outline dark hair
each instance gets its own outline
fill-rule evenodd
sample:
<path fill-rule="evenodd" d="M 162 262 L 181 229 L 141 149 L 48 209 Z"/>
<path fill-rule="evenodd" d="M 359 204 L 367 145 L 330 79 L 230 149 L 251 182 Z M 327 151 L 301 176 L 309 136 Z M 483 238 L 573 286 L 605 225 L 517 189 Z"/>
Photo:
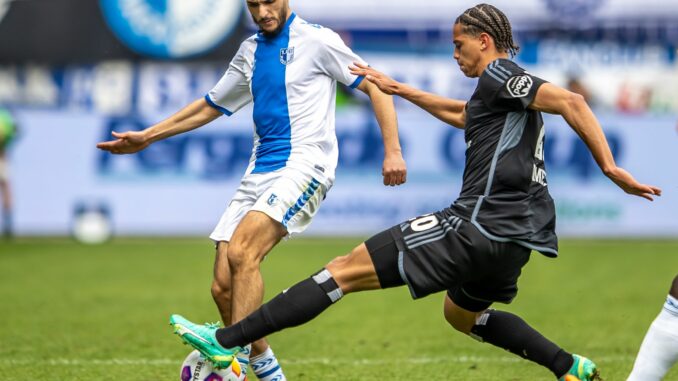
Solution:
<path fill-rule="evenodd" d="M 461 24 L 463 28 L 463 32 L 473 36 L 477 36 L 484 32 L 490 35 L 494 40 L 497 49 L 502 52 L 508 52 L 512 57 L 516 55 L 520 48 L 513 40 L 511 24 L 505 14 L 497 8 L 488 4 L 482 3 L 468 9 L 456 19 L 455 24 Z"/>

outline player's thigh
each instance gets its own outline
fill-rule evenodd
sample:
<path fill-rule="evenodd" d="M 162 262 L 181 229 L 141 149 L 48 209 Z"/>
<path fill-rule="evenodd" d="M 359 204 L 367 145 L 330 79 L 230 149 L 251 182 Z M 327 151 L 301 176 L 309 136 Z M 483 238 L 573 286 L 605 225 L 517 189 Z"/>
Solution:
<path fill-rule="evenodd" d="M 231 241 L 229 242 L 227 255 L 230 265 L 236 264 L 240 261 L 261 261 L 265 256 L 287 233 L 283 226 L 277 221 L 274 220 L 268 215 L 260 211 L 250 210 L 240 222 L 234 232 Z"/>
<path fill-rule="evenodd" d="M 375 268 L 365 243 L 361 243 L 347 255 L 336 258 L 325 267 L 332 275 L 344 294 L 360 291 L 372 290 L 381 288 Z"/>

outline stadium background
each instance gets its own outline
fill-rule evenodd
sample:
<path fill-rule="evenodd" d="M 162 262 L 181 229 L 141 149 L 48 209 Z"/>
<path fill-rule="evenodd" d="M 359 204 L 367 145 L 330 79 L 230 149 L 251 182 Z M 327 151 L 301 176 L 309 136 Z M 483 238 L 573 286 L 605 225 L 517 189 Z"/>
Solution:
<path fill-rule="evenodd" d="M 167 116 L 195 98 L 203 96 L 221 76 L 240 41 L 254 31 L 242 2 L 199 1 L 187 10 L 183 1 L 100 0 L 0 1 L 0 103 L 12 110 L 22 131 L 10 154 L 15 200 L 15 228 L 17 235 L 67 235 L 83 210 L 103 210 L 119 235 L 205 235 L 216 223 L 237 185 L 251 151 L 251 108 L 221 119 L 197 131 L 159 143 L 137 156 L 112 156 L 96 150 L 95 143 L 109 138 L 111 130 L 141 129 Z M 619 165 L 630 170 L 639 180 L 661 186 L 666 194 L 653 205 L 625 195 L 603 177 L 585 147 L 559 118 L 547 118 L 546 154 L 548 177 L 558 209 L 561 236 L 674 236 L 678 234 L 676 157 L 678 150 L 678 5 L 675 1 L 585 0 L 563 2 L 554 0 L 495 1 L 512 20 L 521 49 L 517 61 L 535 74 L 566 87 L 571 79 L 581 87 L 600 118 Z M 401 188 L 386 188 L 380 184 L 380 135 L 364 95 L 341 89 L 336 123 L 341 152 L 337 180 L 309 233 L 319 235 L 368 234 L 404 219 L 445 207 L 458 195 L 465 147 L 462 132 L 447 126 L 400 99 L 396 99 L 409 182 Z M 311 0 L 291 0 L 291 6 L 304 18 L 333 28 L 373 66 L 415 86 L 454 98 L 468 98 L 476 82 L 463 76 L 452 59 L 451 26 L 455 16 L 476 2 L 432 0 L 421 6 L 408 1 L 390 1 L 387 7 L 376 1 L 319 2 Z"/>
<path fill-rule="evenodd" d="M 220 77 L 239 42 L 254 30 L 240 0 L 0 0 L 0 105 L 12 111 L 21 129 L 9 152 L 15 201 L 15 240 L 0 240 L 0 380 L 176 380 L 186 351 L 166 326 L 167 315 L 180 312 L 197 321 L 213 321 L 217 313 L 209 293 L 213 246 L 206 238 L 235 189 L 251 151 L 252 128 L 249 108 L 194 132 L 167 140 L 138 155 L 119 157 L 97 151 L 94 144 L 109 137 L 111 130 L 142 129 L 204 94 Z M 678 175 L 678 2 L 674 0 L 499 0 L 492 2 L 509 15 L 522 48 L 517 60 L 532 72 L 551 81 L 584 92 L 600 118 L 618 163 L 645 182 L 662 187 L 665 194 L 653 203 L 627 196 L 602 176 L 581 142 L 559 118 L 548 117 L 546 152 L 549 185 L 558 205 L 561 257 L 554 261 L 535 255 L 520 278 L 520 294 L 512 305 L 499 307 L 518 314 L 565 348 L 595 358 L 606 380 L 625 380 L 647 327 L 659 310 L 678 265 Z M 364 96 L 342 88 L 338 95 L 337 129 L 341 153 L 337 181 L 308 234 L 280 244 L 262 265 L 268 298 L 355 246 L 365 236 L 401 220 L 445 206 L 458 195 L 464 154 L 463 135 L 399 99 L 395 99 L 410 182 L 396 189 L 381 186 L 380 134 Z M 442 318 L 440 294 L 414 302 L 403 288 L 349 296 L 310 324 L 274 335 L 270 339 L 289 379 L 306 381 L 461 380 L 552 380 L 549 371 L 454 332 Z M 341 1 L 289 0 L 293 8 L 304 18 L 333 28 L 372 65 L 415 86 L 460 99 L 469 96 L 475 81 L 463 77 L 452 58 L 451 22 L 474 1 L 346 0 Z M 82 245 L 68 237 L 77 226 L 97 237 L 108 220 L 117 237 L 104 245 Z M 678 369 L 673 369 L 664 380 L 678 381 Z"/>

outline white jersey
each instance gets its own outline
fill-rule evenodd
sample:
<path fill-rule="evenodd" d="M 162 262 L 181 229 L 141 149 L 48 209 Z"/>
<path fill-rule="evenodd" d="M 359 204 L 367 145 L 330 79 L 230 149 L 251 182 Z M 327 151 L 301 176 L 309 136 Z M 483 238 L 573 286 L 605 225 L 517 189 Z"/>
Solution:
<path fill-rule="evenodd" d="M 254 146 L 247 173 L 264 173 L 287 167 L 303 169 L 316 167 L 328 180 L 333 181 L 338 158 L 338 152 L 335 125 L 336 81 L 340 82 L 353 88 L 357 87 L 363 78 L 351 74 L 348 67 L 351 63 L 363 61 L 344 44 L 339 35 L 327 28 L 306 22 L 292 13 L 280 33 L 271 38 L 259 33 L 243 42 L 224 75 L 218 83 L 205 97 L 208 103 L 229 116 L 250 102 L 254 101 Z"/>

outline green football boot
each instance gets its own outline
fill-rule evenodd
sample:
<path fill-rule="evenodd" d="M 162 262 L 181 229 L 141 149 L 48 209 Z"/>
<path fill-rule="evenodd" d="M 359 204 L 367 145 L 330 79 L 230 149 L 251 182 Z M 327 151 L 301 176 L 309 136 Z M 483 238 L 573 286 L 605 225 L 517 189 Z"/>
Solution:
<path fill-rule="evenodd" d="M 596 364 L 587 358 L 579 355 L 573 354 L 574 363 L 566 375 L 560 378 L 559 381 L 602 381 L 599 375 Z"/>
<path fill-rule="evenodd" d="M 183 341 L 196 349 L 206 358 L 212 362 L 217 369 L 221 369 L 229 367 L 235 358 L 236 354 L 243 349 L 238 347 L 228 349 L 221 346 L 218 342 L 215 335 L 218 325 L 216 324 L 198 325 L 191 322 L 179 315 L 173 314 L 170 318 L 170 324 L 174 329 L 174 333 L 180 336 Z"/>

